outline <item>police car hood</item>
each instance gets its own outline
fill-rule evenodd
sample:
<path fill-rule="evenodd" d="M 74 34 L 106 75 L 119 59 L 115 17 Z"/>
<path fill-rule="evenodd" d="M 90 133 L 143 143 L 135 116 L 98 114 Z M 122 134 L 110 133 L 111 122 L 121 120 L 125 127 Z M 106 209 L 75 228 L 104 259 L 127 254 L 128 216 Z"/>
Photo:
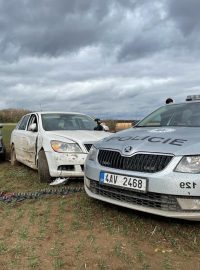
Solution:
<path fill-rule="evenodd" d="M 103 139 L 104 140 L 95 144 L 97 148 L 110 149 L 118 150 L 122 153 L 128 149 L 131 153 L 142 152 L 163 153 L 167 153 L 177 155 L 191 155 L 200 154 L 200 128 L 196 127 L 164 127 L 160 128 L 152 127 L 137 127 L 122 131 Z"/>

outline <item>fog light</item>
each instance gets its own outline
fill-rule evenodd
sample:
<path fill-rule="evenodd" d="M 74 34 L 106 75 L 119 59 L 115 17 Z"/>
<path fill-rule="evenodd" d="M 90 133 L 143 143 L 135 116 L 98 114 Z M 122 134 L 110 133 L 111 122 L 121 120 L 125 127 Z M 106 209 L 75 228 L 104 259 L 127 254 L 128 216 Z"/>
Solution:
<path fill-rule="evenodd" d="M 200 210 L 200 199 L 183 199 L 177 198 L 177 200 L 180 206 L 183 210 Z"/>

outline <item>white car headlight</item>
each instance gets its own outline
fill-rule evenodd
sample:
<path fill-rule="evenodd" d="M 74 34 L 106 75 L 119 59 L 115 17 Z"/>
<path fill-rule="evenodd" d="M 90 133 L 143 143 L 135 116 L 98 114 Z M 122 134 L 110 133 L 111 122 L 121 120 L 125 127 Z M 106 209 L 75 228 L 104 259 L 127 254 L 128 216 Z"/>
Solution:
<path fill-rule="evenodd" d="M 87 158 L 88 160 L 95 161 L 97 156 L 98 150 L 96 147 L 92 146 L 88 154 Z"/>
<path fill-rule="evenodd" d="M 184 156 L 176 167 L 175 170 L 177 172 L 198 173 L 200 173 L 200 156 L 186 156 L 185 157 Z"/>
<path fill-rule="evenodd" d="M 74 143 L 67 143 L 59 141 L 53 140 L 50 142 L 51 144 L 52 149 L 56 152 L 64 153 L 66 152 L 73 153 L 78 152 L 78 153 L 82 152 L 82 151 L 78 144 Z"/>

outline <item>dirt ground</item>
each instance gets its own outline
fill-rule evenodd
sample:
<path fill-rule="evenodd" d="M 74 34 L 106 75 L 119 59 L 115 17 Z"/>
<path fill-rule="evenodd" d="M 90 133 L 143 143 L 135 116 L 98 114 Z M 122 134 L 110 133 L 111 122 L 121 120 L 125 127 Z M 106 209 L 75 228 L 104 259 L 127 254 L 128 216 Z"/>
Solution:
<path fill-rule="evenodd" d="M 107 270 L 111 269 L 122 270 L 136 269 L 167 270 L 200 270 L 200 237 L 199 222 L 189 222 L 178 220 L 167 219 L 134 211 L 90 199 L 84 192 L 65 196 L 52 196 L 9 204 L 0 202 L 0 270 L 27 270 L 31 269 L 42 270 L 57 270 L 62 269 L 67 270 L 76 269 Z M 8 161 L 0 164 L 0 191 L 11 192 L 33 192 L 49 187 L 48 185 L 39 183 L 37 172 L 23 166 L 12 167 Z M 4 140 L 9 154 L 9 137 L 14 125 L 10 125 L 3 128 Z M 83 181 L 71 181 L 66 185 L 71 187 L 83 186 Z"/>
<path fill-rule="evenodd" d="M 165 269 L 196 270 L 200 269 L 200 241 L 199 223 L 166 219 L 114 206 L 88 198 L 86 194 L 82 192 L 65 196 L 52 196 L 35 200 L 29 200 L 18 203 L 10 204 L 0 203 L 0 260 L 1 270 L 54 269 L 122 269 L 151 269 L 155 270 Z M 20 190 L 23 186 L 26 191 L 35 190 L 42 187 L 37 182 L 37 173 L 23 166 L 12 168 L 8 162 L 1 164 L 0 181 L 0 188 L 9 191 Z M 82 180 L 77 183 L 69 182 L 68 186 L 83 186 Z"/>

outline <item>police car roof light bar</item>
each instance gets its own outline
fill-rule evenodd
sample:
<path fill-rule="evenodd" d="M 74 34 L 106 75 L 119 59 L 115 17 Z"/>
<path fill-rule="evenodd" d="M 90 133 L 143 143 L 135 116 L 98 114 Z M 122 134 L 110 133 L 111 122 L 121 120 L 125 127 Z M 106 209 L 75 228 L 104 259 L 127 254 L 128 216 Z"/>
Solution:
<path fill-rule="evenodd" d="M 200 95 L 188 95 L 186 99 L 186 101 L 189 101 L 200 100 Z"/>

